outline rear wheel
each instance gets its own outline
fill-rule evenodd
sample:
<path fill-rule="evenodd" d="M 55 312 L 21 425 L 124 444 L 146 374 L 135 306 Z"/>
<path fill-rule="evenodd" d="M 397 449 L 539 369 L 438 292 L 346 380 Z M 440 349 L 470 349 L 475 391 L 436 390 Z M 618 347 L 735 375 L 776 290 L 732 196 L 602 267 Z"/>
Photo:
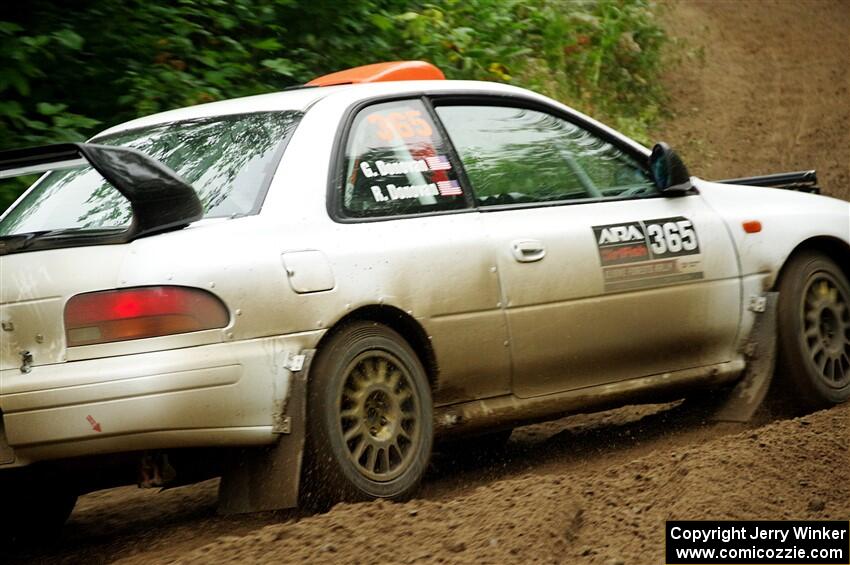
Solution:
<path fill-rule="evenodd" d="M 808 411 L 824 408 L 847 401 L 850 397 L 850 284 L 841 269 L 828 257 L 816 252 L 804 252 L 792 258 L 786 267 L 779 288 L 778 326 L 779 348 L 779 377 L 790 394 L 788 398 L 798 409 Z"/>
<path fill-rule="evenodd" d="M 356 322 L 344 328 L 330 338 L 319 353 L 311 371 L 308 398 L 308 423 L 304 480 L 302 484 L 302 499 L 309 506 L 325 507 L 339 500 L 355 501 L 375 498 L 404 499 L 414 492 L 426 469 L 430 458 L 433 436 L 431 395 L 426 373 L 417 355 L 400 335 L 388 327 L 372 322 Z"/>

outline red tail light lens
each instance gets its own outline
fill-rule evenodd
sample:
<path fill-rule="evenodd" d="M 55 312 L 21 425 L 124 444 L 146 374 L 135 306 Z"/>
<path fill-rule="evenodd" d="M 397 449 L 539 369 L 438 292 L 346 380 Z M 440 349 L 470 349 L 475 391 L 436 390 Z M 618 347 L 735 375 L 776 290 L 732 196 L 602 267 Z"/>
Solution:
<path fill-rule="evenodd" d="M 224 304 L 217 297 L 203 290 L 176 286 L 151 286 L 80 294 L 71 298 L 65 306 L 65 327 L 68 346 L 79 346 L 184 333 L 225 327 L 231 318 Z"/>

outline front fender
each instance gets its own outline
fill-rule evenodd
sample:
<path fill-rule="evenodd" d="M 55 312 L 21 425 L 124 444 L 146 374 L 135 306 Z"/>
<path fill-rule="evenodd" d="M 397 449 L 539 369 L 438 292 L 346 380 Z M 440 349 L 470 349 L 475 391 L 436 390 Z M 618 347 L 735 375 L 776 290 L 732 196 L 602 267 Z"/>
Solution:
<path fill-rule="evenodd" d="M 709 182 L 696 179 L 695 185 L 707 203 L 724 218 L 738 252 L 742 277 L 764 274 L 763 282 L 765 290 L 774 287 L 779 272 L 793 251 L 806 242 L 815 238 L 828 238 L 835 241 L 850 252 L 850 203 L 830 197 L 779 189 L 730 185 Z M 742 224 L 749 221 L 760 221 L 762 228 L 758 233 L 746 233 Z"/>

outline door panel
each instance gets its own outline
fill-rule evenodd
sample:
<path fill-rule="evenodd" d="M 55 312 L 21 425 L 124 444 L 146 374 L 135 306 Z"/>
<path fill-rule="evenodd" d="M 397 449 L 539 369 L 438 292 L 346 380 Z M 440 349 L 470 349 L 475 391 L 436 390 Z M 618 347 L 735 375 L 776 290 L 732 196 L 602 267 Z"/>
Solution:
<path fill-rule="evenodd" d="M 741 304 L 737 256 L 725 225 L 697 194 L 672 199 L 659 196 L 646 168 L 645 159 L 604 133 L 594 132 L 554 110 L 473 99 L 465 104 L 450 101 L 435 108 L 462 162 L 495 249 L 511 343 L 513 393 L 521 397 L 538 396 L 644 376 L 728 361 L 733 357 Z"/>
<path fill-rule="evenodd" d="M 723 222 L 696 196 L 673 199 L 658 198 L 621 202 L 608 202 L 483 213 L 484 222 L 495 242 L 511 339 L 514 393 L 523 398 L 726 361 L 733 357 L 741 301 L 735 253 Z M 652 255 L 653 241 L 644 227 L 648 220 L 681 217 L 692 223 L 700 244 L 695 253 L 657 258 Z M 512 243 L 518 239 L 535 239 L 545 244 L 546 256 L 533 264 L 516 260 Z M 605 252 L 612 236 L 618 239 L 615 253 Z"/>

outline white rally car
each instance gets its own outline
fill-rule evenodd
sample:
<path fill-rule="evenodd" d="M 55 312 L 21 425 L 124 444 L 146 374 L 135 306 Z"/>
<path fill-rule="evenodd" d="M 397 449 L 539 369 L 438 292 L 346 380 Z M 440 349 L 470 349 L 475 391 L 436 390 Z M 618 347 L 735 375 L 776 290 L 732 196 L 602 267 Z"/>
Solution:
<path fill-rule="evenodd" d="M 5 533 L 62 523 L 79 493 L 118 484 L 171 485 L 220 474 L 222 510 L 236 512 L 333 501 L 409 497 L 427 468 L 434 439 L 476 436 L 481 443 L 504 437 L 515 425 L 623 404 L 677 398 L 698 390 L 730 388 L 746 404 L 758 404 L 777 349 L 781 389 L 802 411 L 831 406 L 850 398 L 850 204 L 800 191 L 813 186 L 812 172 L 713 183 L 690 177 L 675 153 L 661 143 L 653 151 L 546 96 L 502 84 L 443 80 L 439 70 L 422 62 L 401 62 L 342 71 L 288 91 L 165 112 L 113 127 L 87 142 L 0 153 L 0 177 L 49 170 L 0 219 L 0 475 Z"/>

